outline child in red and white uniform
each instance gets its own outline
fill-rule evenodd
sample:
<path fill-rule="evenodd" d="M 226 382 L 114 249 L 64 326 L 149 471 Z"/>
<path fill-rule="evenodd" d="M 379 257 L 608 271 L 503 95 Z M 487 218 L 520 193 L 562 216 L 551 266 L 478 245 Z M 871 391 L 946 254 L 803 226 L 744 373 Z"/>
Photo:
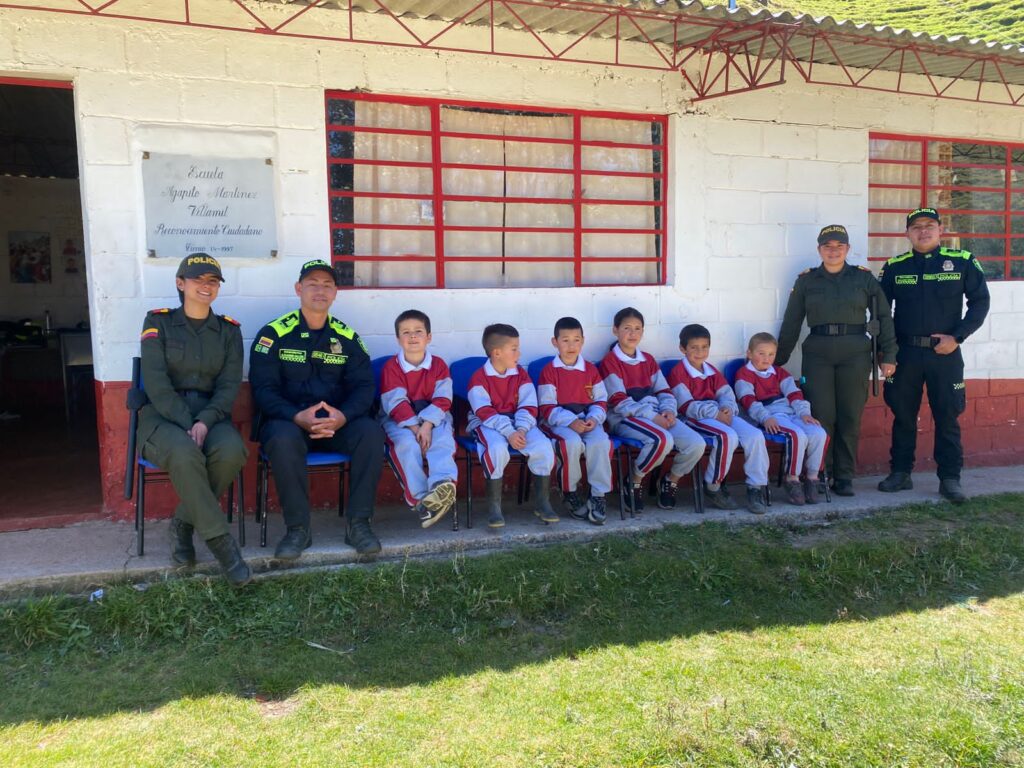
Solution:
<path fill-rule="evenodd" d="M 541 371 L 538 382 L 538 396 L 542 429 L 554 440 L 564 504 L 573 517 L 599 525 L 605 523 L 605 496 L 611 489 L 611 442 L 603 427 L 607 414 L 607 394 L 601 375 L 596 366 L 584 360 L 581 354 L 584 342 L 582 325 L 576 318 L 564 317 L 556 321 L 552 343 L 559 352 Z M 591 497 L 585 502 L 579 498 L 577 489 L 582 477 L 581 460 L 585 456 Z"/>
<path fill-rule="evenodd" d="M 670 470 L 660 483 L 658 505 L 664 509 L 674 508 L 676 488 L 679 480 L 693 469 L 703 456 L 706 444 L 701 436 L 676 418 L 676 403 L 655 359 L 638 349 L 644 330 L 644 318 L 636 308 L 627 307 L 615 314 L 613 332 L 618 340 L 601 361 L 600 368 L 609 397 L 608 425 L 612 434 L 640 441 L 642 445 L 631 471 L 633 497 L 632 506 L 634 513 L 643 510 L 643 478 L 662 463 L 673 450 L 677 451 Z"/>
<path fill-rule="evenodd" d="M 490 528 L 504 527 L 504 519 L 501 507 L 502 476 L 509 461 L 511 448 L 528 457 L 528 469 L 537 478 L 535 515 L 546 523 L 558 522 L 559 518 L 551 506 L 549 498 L 554 456 L 550 438 L 537 427 L 538 405 L 536 389 L 525 369 L 518 365 L 520 354 L 518 331 L 512 325 L 495 324 L 485 327 L 482 342 L 489 361 L 470 378 L 468 388 L 469 414 L 467 428 L 476 436 L 478 453 L 487 477 L 488 512 L 487 523 Z"/>
<path fill-rule="evenodd" d="M 810 497 L 817 499 L 817 479 L 823 465 L 823 458 L 828 442 L 827 433 L 812 415 L 810 403 L 806 400 L 794 379 L 782 366 L 773 366 L 778 346 L 776 338 L 768 333 L 756 333 L 749 340 L 747 355 L 748 363 L 738 371 L 734 385 L 736 396 L 749 418 L 771 434 L 783 434 L 787 438 L 785 464 L 787 493 L 793 503 L 800 503 L 799 499 Z M 806 473 L 801 487 L 801 470 Z"/>
<path fill-rule="evenodd" d="M 741 418 L 733 391 L 721 372 L 707 362 L 711 344 L 710 331 L 702 325 L 692 324 L 681 329 L 679 349 L 685 356 L 669 373 L 668 383 L 676 400 L 679 415 L 698 433 L 711 439 L 711 453 L 704 479 L 705 498 L 721 509 L 735 509 L 738 505 L 729 495 L 724 483 L 729 471 L 736 448 L 742 446 L 747 488 L 747 507 L 753 514 L 764 514 L 767 510 L 763 489 L 766 485 L 769 462 L 764 436 L 760 429 Z"/>
<path fill-rule="evenodd" d="M 405 500 L 418 516 L 424 529 L 433 524 L 455 506 L 457 469 L 454 458 L 455 446 L 451 413 L 452 384 L 447 363 L 427 350 L 432 338 L 429 316 L 417 310 L 406 310 L 395 319 L 394 327 L 401 351 L 383 365 L 380 378 L 381 421 L 386 437 L 388 459 L 402 487 Z M 424 459 L 428 468 L 424 472 Z"/>

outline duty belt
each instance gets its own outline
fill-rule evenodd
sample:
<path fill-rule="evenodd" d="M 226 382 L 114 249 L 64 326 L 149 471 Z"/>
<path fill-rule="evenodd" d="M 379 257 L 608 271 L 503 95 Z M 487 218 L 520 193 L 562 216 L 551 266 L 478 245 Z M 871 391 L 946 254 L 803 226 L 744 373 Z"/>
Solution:
<path fill-rule="evenodd" d="M 866 324 L 854 324 L 835 323 L 812 326 L 810 328 L 811 335 L 833 336 L 852 335 L 863 335 L 867 329 Z"/>
<path fill-rule="evenodd" d="M 195 396 L 208 398 L 212 397 L 213 392 L 190 389 L 179 389 L 175 392 L 184 397 Z"/>
<path fill-rule="evenodd" d="M 938 344 L 938 338 L 930 336 L 906 336 L 898 338 L 898 344 L 905 346 L 910 346 L 930 349 L 934 347 Z"/>

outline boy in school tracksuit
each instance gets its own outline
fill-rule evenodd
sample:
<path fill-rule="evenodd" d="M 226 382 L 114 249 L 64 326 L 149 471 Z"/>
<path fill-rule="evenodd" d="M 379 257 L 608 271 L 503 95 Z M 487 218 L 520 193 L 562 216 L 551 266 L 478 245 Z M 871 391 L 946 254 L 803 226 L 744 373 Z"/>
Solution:
<path fill-rule="evenodd" d="M 395 319 L 395 331 L 401 351 L 386 362 L 381 371 L 381 424 L 385 432 L 389 461 L 402 487 L 405 500 L 417 515 L 423 528 L 431 526 L 451 510 L 455 503 L 457 470 L 454 458 L 455 446 L 451 413 L 452 384 L 447 363 L 427 350 L 431 340 L 430 320 L 426 314 L 417 310 L 406 310 Z M 424 472 L 424 458 L 428 468 Z"/>
<path fill-rule="evenodd" d="M 605 522 L 605 496 L 611 489 L 611 442 L 603 427 L 607 414 L 607 393 L 601 376 L 596 366 L 584 360 L 581 353 L 584 341 L 582 325 L 576 318 L 564 317 L 556 321 L 552 343 L 559 352 L 541 371 L 538 383 L 538 395 L 542 430 L 554 440 L 564 505 L 573 517 L 599 525 Z M 591 497 L 585 503 L 577 493 L 577 487 L 582 477 L 581 462 L 585 455 Z"/>
<path fill-rule="evenodd" d="M 724 483 L 729 471 L 736 448 L 742 446 L 746 479 L 748 509 L 756 515 L 767 512 L 763 491 L 766 484 L 769 462 L 764 436 L 760 429 L 741 418 L 733 391 L 720 371 L 706 361 L 710 352 L 710 332 L 702 325 L 692 324 L 684 327 L 680 333 L 680 350 L 685 356 L 669 373 L 668 383 L 677 402 L 679 415 L 698 433 L 712 439 L 711 453 L 704 476 L 705 497 L 720 509 L 735 509 L 737 505 L 728 492 Z"/>
<path fill-rule="evenodd" d="M 763 427 L 768 433 L 786 435 L 785 482 L 787 493 L 791 502 L 802 505 L 808 497 L 817 501 L 817 483 L 828 441 L 828 435 L 811 413 L 811 407 L 791 375 L 782 367 L 773 365 L 777 349 L 776 338 L 768 333 L 758 333 L 751 337 L 747 351 L 748 363 L 738 371 L 734 385 L 737 398 L 751 420 Z M 801 467 L 805 472 L 801 487 Z"/>
<path fill-rule="evenodd" d="M 476 436 L 478 453 L 487 478 L 488 528 L 500 528 L 505 524 L 501 506 L 502 477 L 509 460 L 511 447 L 528 457 L 528 468 L 537 479 L 535 515 L 546 523 L 558 522 L 559 518 L 551 506 L 549 498 L 554 456 L 550 438 L 537 428 L 538 407 L 536 390 L 528 374 L 518 363 L 520 355 L 518 331 L 509 324 L 492 324 L 484 329 L 482 342 L 489 361 L 470 378 L 468 393 L 470 412 L 466 428 Z"/>

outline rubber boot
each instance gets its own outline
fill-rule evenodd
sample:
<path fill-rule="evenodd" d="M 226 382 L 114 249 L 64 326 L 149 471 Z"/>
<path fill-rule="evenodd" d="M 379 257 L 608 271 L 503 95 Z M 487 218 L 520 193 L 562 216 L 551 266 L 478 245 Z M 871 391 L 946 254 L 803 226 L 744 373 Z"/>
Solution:
<path fill-rule="evenodd" d="M 550 475 L 535 475 L 537 483 L 536 498 L 536 503 L 534 513 L 539 519 L 545 523 L 552 523 L 559 522 L 559 518 L 550 503 L 551 477 Z"/>
<path fill-rule="evenodd" d="M 171 549 L 171 559 L 177 565 L 183 567 L 190 567 L 196 564 L 196 554 L 193 542 L 194 526 L 174 516 L 170 521 L 169 530 Z"/>
<path fill-rule="evenodd" d="M 235 587 L 241 587 L 249 583 L 252 579 L 251 570 L 242 557 L 241 553 L 233 537 L 229 533 L 207 540 L 206 544 L 217 560 L 230 584 Z"/>
<path fill-rule="evenodd" d="M 491 528 L 499 528 L 504 527 L 505 523 L 502 511 L 501 503 L 502 499 L 502 478 L 486 480 L 487 506 L 487 525 Z"/>

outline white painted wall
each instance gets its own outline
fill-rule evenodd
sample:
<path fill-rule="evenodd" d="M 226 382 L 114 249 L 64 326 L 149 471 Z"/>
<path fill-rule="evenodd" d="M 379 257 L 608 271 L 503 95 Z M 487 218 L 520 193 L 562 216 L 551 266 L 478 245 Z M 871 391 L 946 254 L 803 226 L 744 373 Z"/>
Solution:
<path fill-rule="evenodd" d="M 82 246 L 82 213 L 78 183 L 73 180 L 55 179 L 30 179 L 18 177 L 0 176 L 0 319 L 11 320 L 30 319 L 42 326 L 45 312 L 49 310 L 54 327 L 73 327 L 80 322 L 88 320 L 88 308 L 85 266 L 80 255 L 76 260 L 79 272 L 65 273 L 66 261 L 63 253 L 68 239 L 81 254 Z M 9 256 L 9 234 L 23 231 L 49 233 L 51 246 L 51 283 L 19 283 L 12 280 Z"/>
<path fill-rule="evenodd" d="M 599 357 L 607 346 L 613 312 L 629 303 L 647 315 L 646 349 L 662 357 L 675 353 L 678 330 L 686 322 L 705 322 L 714 334 L 713 358 L 740 355 L 750 332 L 776 329 L 792 281 L 802 268 L 816 264 L 815 234 L 826 223 L 845 223 L 851 230 L 854 260 L 864 262 L 867 249 L 867 151 L 869 130 L 1013 140 L 1024 140 L 1021 109 L 949 102 L 798 83 L 695 104 L 689 102 L 678 74 L 364 45 L 273 39 L 263 36 L 9 10 L 0 12 L 0 75 L 64 77 L 75 83 L 97 373 L 100 380 L 126 380 L 145 310 L 175 303 L 174 260 L 151 262 L 143 253 L 140 157 L 143 150 L 213 153 L 270 153 L 278 170 L 279 260 L 225 261 L 225 283 L 217 308 L 241 320 L 247 340 L 267 320 L 295 306 L 291 285 L 303 260 L 329 256 L 323 124 L 323 90 L 358 88 L 387 93 L 670 114 L 670 261 L 668 286 L 605 289 L 352 291 L 341 294 L 334 311 L 362 334 L 375 356 L 393 351 L 391 320 L 401 310 L 415 305 L 432 315 L 435 350 L 449 359 L 479 353 L 479 332 L 487 322 L 510 321 L 521 327 L 525 360 L 549 352 L 550 327 L 560 314 L 576 314 L 587 327 L 589 357 Z M 1024 283 L 992 284 L 993 312 L 990 321 L 965 347 L 970 377 L 1024 378 Z"/>

